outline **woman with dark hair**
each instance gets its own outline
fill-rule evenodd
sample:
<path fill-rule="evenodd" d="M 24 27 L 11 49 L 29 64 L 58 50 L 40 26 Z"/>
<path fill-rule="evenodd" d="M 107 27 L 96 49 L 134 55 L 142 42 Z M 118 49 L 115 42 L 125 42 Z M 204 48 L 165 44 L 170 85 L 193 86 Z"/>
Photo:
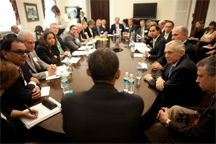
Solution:
<path fill-rule="evenodd" d="M 55 4 L 51 9 L 51 10 L 55 15 L 55 22 L 58 26 L 59 27 L 59 31 L 57 35 L 60 36 L 64 31 L 66 26 L 65 25 L 65 18 L 63 14 L 61 14 L 59 9 Z"/>
<path fill-rule="evenodd" d="M 42 35 L 39 41 L 40 44 L 38 46 L 36 50 L 36 52 L 38 56 L 39 58 L 40 56 L 40 59 L 49 64 L 55 64 L 59 62 L 60 60 L 60 53 L 57 47 L 57 42 L 56 37 L 54 33 L 49 31 L 45 31 Z"/>
<path fill-rule="evenodd" d="M 202 21 L 197 21 L 194 29 L 194 36 L 189 37 L 193 40 L 200 40 L 200 39 L 203 35 L 205 32 L 205 31 L 202 25 Z"/>
<path fill-rule="evenodd" d="M 22 117 L 35 118 L 37 118 L 28 111 L 23 111 L 15 110 L 10 108 L 6 108 L 2 106 L 1 107 L 1 143 L 10 142 L 10 143 L 15 142 L 21 142 L 24 136 L 24 139 L 29 138 L 27 137 L 22 132 L 22 138 L 18 136 L 17 135 L 17 131 L 16 126 L 14 122 L 14 119 L 17 119 Z M 19 76 L 19 73 L 17 69 L 13 63 L 5 61 L 1 61 L 0 68 L 0 75 L 1 79 L 0 84 L 1 84 L 0 89 L 0 96 L 4 93 L 4 89 L 5 90 L 12 86 L 14 82 L 16 82 Z M 34 109 L 30 109 L 35 113 L 36 117 L 38 115 L 38 111 Z"/>
<path fill-rule="evenodd" d="M 80 33 L 81 37 L 81 41 L 86 41 L 87 39 L 87 35 L 86 37 L 87 33 L 88 32 L 85 32 L 86 27 L 87 29 L 87 22 L 86 21 L 82 21 L 81 25 L 82 23 L 82 29 Z"/>

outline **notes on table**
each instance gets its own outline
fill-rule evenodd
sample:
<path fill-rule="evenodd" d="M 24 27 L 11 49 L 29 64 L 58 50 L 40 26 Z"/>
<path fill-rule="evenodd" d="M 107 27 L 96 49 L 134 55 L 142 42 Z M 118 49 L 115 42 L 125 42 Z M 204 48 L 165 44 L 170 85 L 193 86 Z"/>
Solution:
<path fill-rule="evenodd" d="M 147 64 L 145 63 L 141 63 L 141 69 L 146 70 L 148 70 Z"/>
<path fill-rule="evenodd" d="M 81 51 L 86 49 L 86 46 L 83 46 L 78 49 L 79 50 Z M 88 46 L 87 45 L 88 49 L 90 49 L 94 46 Z"/>
<path fill-rule="evenodd" d="M 50 90 L 50 86 L 46 86 L 48 87 L 42 87 L 41 90 L 41 97 L 45 96 L 49 96 Z"/>
<path fill-rule="evenodd" d="M 86 51 L 76 51 L 72 53 L 73 56 L 86 55 Z M 89 49 L 89 54 L 93 53 L 96 49 L 91 49 L 90 51 Z"/>
<path fill-rule="evenodd" d="M 142 58 L 143 54 L 141 53 L 134 53 L 134 58 Z"/>
<path fill-rule="evenodd" d="M 112 37 L 113 35 L 112 34 L 108 34 L 108 37 Z"/>
<path fill-rule="evenodd" d="M 78 63 L 79 62 L 81 58 L 79 57 L 72 57 L 70 60 L 71 63 Z M 65 58 L 65 59 L 60 62 L 62 63 L 66 63 L 68 59 L 68 57 Z"/>
<path fill-rule="evenodd" d="M 62 70 L 65 71 L 66 71 L 66 67 L 64 66 L 59 66 L 58 65 L 57 70 L 55 74 L 50 76 L 45 79 L 48 80 L 59 78 L 59 75 L 58 75 Z"/>
<path fill-rule="evenodd" d="M 142 53 L 145 51 L 150 51 L 150 48 L 147 47 L 145 43 L 134 43 L 135 45 L 135 50 L 137 50 Z M 131 43 L 128 45 L 131 46 Z"/>
<path fill-rule="evenodd" d="M 203 46 L 203 48 L 209 49 L 213 49 L 214 47 Z"/>

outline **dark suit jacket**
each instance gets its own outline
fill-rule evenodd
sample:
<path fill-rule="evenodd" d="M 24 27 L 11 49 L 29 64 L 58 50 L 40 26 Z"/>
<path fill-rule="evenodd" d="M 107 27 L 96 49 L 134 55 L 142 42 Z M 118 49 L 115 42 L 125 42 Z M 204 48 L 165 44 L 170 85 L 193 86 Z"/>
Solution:
<path fill-rule="evenodd" d="M 164 38 L 159 36 L 155 43 L 154 49 L 153 47 L 149 52 L 150 56 L 149 55 L 149 59 L 156 60 L 160 58 L 160 57 L 164 55 L 164 52 L 166 41 Z"/>
<path fill-rule="evenodd" d="M 167 64 L 161 69 L 156 72 L 153 80 L 149 81 L 149 85 L 154 88 L 156 89 L 156 78 L 160 76 L 165 80 L 163 92 L 164 94 L 164 98 L 161 102 L 162 105 L 166 107 L 170 107 L 174 105 L 188 106 L 197 105 L 199 104 L 203 97 L 203 93 L 202 91 L 196 82 L 197 74 L 197 68 L 195 63 L 191 61 L 188 55 L 184 55 L 179 61 L 177 65 L 171 74 L 169 78 L 168 77 L 169 71 L 172 65 L 173 64 Z"/>
<path fill-rule="evenodd" d="M 119 92 L 115 89 L 113 85 L 108 84 L 98 83 L 93 86 L 89 91 L 78 92 L 64 96 L 61 101 L 62 106 L 63 122 L 63 128 L 66 133 L 71 136 L 71 142 L 80 142 L 84 143 L 93 142 L 109 142 L 107 143 L 115 142 L 113 143 L 123 142 L 125 143 L 134 141 L 137 130 L 138 124 L 142 114 L 144 106 L 143 100 L 140 96 Z"/>
<path fill-rule="evenodd" d="M 110 33 L 113 33 L 113 30 L 116 34 L 116 24 L 112 24 L 110 31 Z M 120 24 L 119 22 L 119 29 L 122 29 L 122 32 L 121 30 L 122 34 L 125 30 L 123 24 Z"/>
<path fill-rule="evenodd" d="M 81 18 L 80 16 L 78 19 L 78 23 L 82 24 L 80 23 L 82 23 Z M 85 16 L 83 20 L 84 21 L 86 21 L 87 23 L 87 18 Z"/>
<path fill-rule="evenodd" d="M 18 109 L 23 110 L 21 109 L 25 108 L 24 104 L 29 104 L 35 101 L 32 100 L 32 90 L 36 87 L 32 84 L 29 84 L 26 86 L 25 87 L 24 80 L 21 75 L 20 75 L 16 82 L 9 88 L 6 90 L 5 91 L 1 97 L 2 106 L 10 108 Z M 24 76 L 25 79 L 27 83 L 29 83 L 32 76 L 33 75 L 29 72 L 29 68 L 27 63 L 23 64 L 25 65 L 20 66 L 23 72 Z"/>
<path fill-rule="evenodd" d="M 188 55 L 193 62 L 196 63 L 198 62 L 197 52 L 196 51 L 192 44 L 187 40 L 184 44 L 185 46 L 185 54 L 189 54 Z M 163 56 L 158 59 L 157 62 L 159 62 L 163 67 L 167 62 L 164 54 Z"/>
<path fill-rule="evenodd" d="M 148 35 L 149 29 L 146 27 L 144 27 L 144 35 Z M 137 36 L 137 34 L 140 35 L 141 35 L 141 27 L 137 30 L 136 34 Z"/>
<path fill-rule="evenodd" d="M 171 31 L 167 39 L 165 40 L 168 42 L 172 41 L 172 31 Z M 164 37 L 165 33 L 165 31 L 164 31 L 159 35 L 163 37 Z"/>
<path fill-rule="evenodd" d="M 36 52 L 38 56 L 40 59 L 48 64 L 55 64 L 59 62 L 60 60 L 60 53 L 57 47 L 54 47 L 54 46 L 51 48 L 52 52 L 51 54 L 50 51 L 44 46 L 40 44 L 39 43 L 38 49 L 37 47 Z M 54 56 L 55 54 L 57 57 L 56 59 Z"/>
<path fill-rule="evenodd" d="M 105 32 L 105 31 L 109 33 L 109 27 L 105 25 L 105 29 L 103 26 L 101 26 L 103 31 Z"/>
<path fill-rule="evenodd" d="M 100 36 L 101 32 L 103 31 L 102 27 L 99 27 L 100 33 L 98 33 L 98 30 L 96 25 L 92 28 L 93 34 L 93 36 Z"/>
<path fill-rule="evenodd" d="M 86 31 L 89 37 L 90 38 L 94 36 L 90 33 L 88 26 L 85 30 L 85 33 Z M 92 32 L 93 34 L 93 30 L 92 28 Z"/>
<path fill-rule="evenodd" d="M 136 34 L 137 29 L 138 29 L 136 25 L 134 23 L 131 28 L 131 29 L 130 33 L 134 31 L 135 31 Z M 129 32 L 129 25 L 127 25 L 125 31 L 128 32 Z M 128 28 L 128 29 L 127 30 L 127 28 Z"/>
<path fill-rule="evenodd" d="M 194 110 L 198 110 L 199 113 L 203 115 L 200 118 L 200 120 L 197 125 L 194 126 L 184 125 L 180 123 L 177 123 L 173 121 L 171 121 L 169 125 L 169 129 L 175 134 L 181 137 L 187 141 L 189 142 L 196 143 L 216 143 L 215 138 L 215 127 L 216 115 L 215 117 L 216 111 L 216 107 L 215 98 L 214 98 L 208 107 L 203 107 L 201 108 L 197 106 L 198 107 L 193 107 Z M 200 112 L 201 111 L 203 112 Z"/>
<path fill-rule="evenodd" d="M 65 51 L 67 51 L 67 50 L 62 40 L 62 38 L 56 35 L 56 37 L 60 44 L 62 49 Z"/>
<path fill-rule="evenodd" d="M 9 38 L 17 38 L 17 36 L 18 35 L 14 34 Z"/>

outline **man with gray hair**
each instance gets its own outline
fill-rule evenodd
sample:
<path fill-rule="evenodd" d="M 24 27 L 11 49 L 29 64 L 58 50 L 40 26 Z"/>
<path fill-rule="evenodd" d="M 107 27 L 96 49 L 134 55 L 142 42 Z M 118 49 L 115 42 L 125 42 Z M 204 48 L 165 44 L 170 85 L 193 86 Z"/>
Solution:
<path fill-rule="evenodd" d="M 196 64 L 198 60 L 197 54 L 195 49 L 191 43 L 187 40 L 188 31 L 186 27 L 182 26 L 179 26 L 175 28 L 172 31 L 172 40 L 179 40 L 183 42 L 185 46 L 185 52 L 194 63 Z M 152 69 L 154 70 L 158 70 L 162 68 L 163 68 L 164 65 L 168 63 L 167 62 L 165 56 L 166 55 L 162 56 L 157 60 L 158 61 L 152 64 Z"/>
<path fill-rule="evenodd" d="M 166 20 L 160 20 L 158 23 L 159 28 L 160 27 L 162 33 L 164 31 L 165 21 Z"/>
<path fill-rule="evenodd" d="M 165 56 L 167 60 L 167 64 L 161 69 L 156 72 L 154 76 L 154 78 L 149 74 L 148 74 L 143 78 L 148 82 L 149 86 L 153 87 L 154 89 L 158 90 L 159 93 L 150 111 L 147 115 L 150 122 L 154 122 L 156 116 L 161 107 L 172 107 L 173 105 L 188 106 L 196 105 L 200 104 L 201 101 L 204 95 L 203 93 L 196 82 L 195 82 L 197 74 L 196 73 L 197 70 L 196 65 L 186 54 L 185 56 L 185 48 L 184 43 L 178 40 L 174 40 L 166 44 L 165 51 L 164 49 Z M 150 123 L 149 126 L 151 125 Z"/>
<path fill-rule="evenodd" d="M 39 80 L 45 79 L 47 77 L 54 74 L 55 73 L 57 69 L 56 65 L 50 65 L 41 60 L 37 55 L 34 49 L 35 47 L 35 34 L 28 30 L 23 30 L 21 31 L 20 31 L 17 38 L 23 42 L 26 48 L 30 53 L 28 55 L 26 60 L 29 67 L 29 70 L 32 75 Z"/>
<path fill-rule="evenodd" d="M 216 60 L 216 55 L 214 55 L 201 60 L 197 65 L 197 77 L 196 81 L 202 89 L 202 90 L 208 94 L 206 98 L 210 100 L 206 106 L 195 106 L 188 108 L 183 107 L 179 106 L 174 106 L 170 108 L 162 107 L 157 116 L 158 121 L 155 122 L 155 124 L 145 131 L 145 134 L 151 143 L 209 143 L 216 143 L 215 134 L 215 125 L 216 117 L 215 119 L 216 107 L 215 99 L 216 93 L 215 85 L 216 77 L 216 71 L 215 67 L 216 63 L 215 58 Z"/>
<path fill-rule="evenodd" d="M 103 30 L 101 26 L 102 25 L 102 21 L 99 19 L 97 19 L 96 24 L 92 29 L 93 30 L 93 34 L 94 38 L 95 36 L 99 37 L 102 32 L 103 34 Z"/>
<path fill-rule="evenodd" d="M 11 25 L 11 31 L 15 33 L 9 38 L 17 38 L 17 36 L 20 31 L 20 30 L 17 25 L 13 25 L 12 27 Z"/>
<path fill-rule="evenodd" d="M 149 30 L 146 26 L 145 28 L 145 22 L 146 21 L 142 20 L 140 22 L 140 28 L 137 30 L 136 35 L 139 35 L 140 39 L 142 36 L 143 38 L 147 35 L 148 35 Z"/>

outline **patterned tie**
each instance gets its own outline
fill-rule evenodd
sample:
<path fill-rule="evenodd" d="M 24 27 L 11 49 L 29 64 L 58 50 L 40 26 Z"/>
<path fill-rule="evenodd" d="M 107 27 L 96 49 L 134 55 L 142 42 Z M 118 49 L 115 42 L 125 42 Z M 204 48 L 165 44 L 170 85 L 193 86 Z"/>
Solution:
<path fill-rule="evenodd" d="M 100 31 L 98 26 L 98 33 L 100 36 Z"/>
<path fill-rule="evenodd" d="M 167 35 L 165 32 L 164 38 L 166 39 Z"/>
<path fill-rule="evenodd" d="M 30 56 L 30 54 L 28 54 L 29 59 L 32 66 L 34 69 L 34 65 Z"/>
<path fill-rule="evenodd" d="M 173 64 L 171 68 L 170 67 L 168 78 L 169 78 L 171 74 L 175 67 Z"/>
<path fill-rule="evenodd" d="M 63 55 L 64 52 L 58 40 L 57 41 L 57 46 L 60 52 L 60 55 Z"/>
<path fill-rule="evenodd" d="M 19 70 L 18 70 L 22 77 L 25 78 L 23 76 L 23 72 L 21 68 L 19 66 Z"/>

